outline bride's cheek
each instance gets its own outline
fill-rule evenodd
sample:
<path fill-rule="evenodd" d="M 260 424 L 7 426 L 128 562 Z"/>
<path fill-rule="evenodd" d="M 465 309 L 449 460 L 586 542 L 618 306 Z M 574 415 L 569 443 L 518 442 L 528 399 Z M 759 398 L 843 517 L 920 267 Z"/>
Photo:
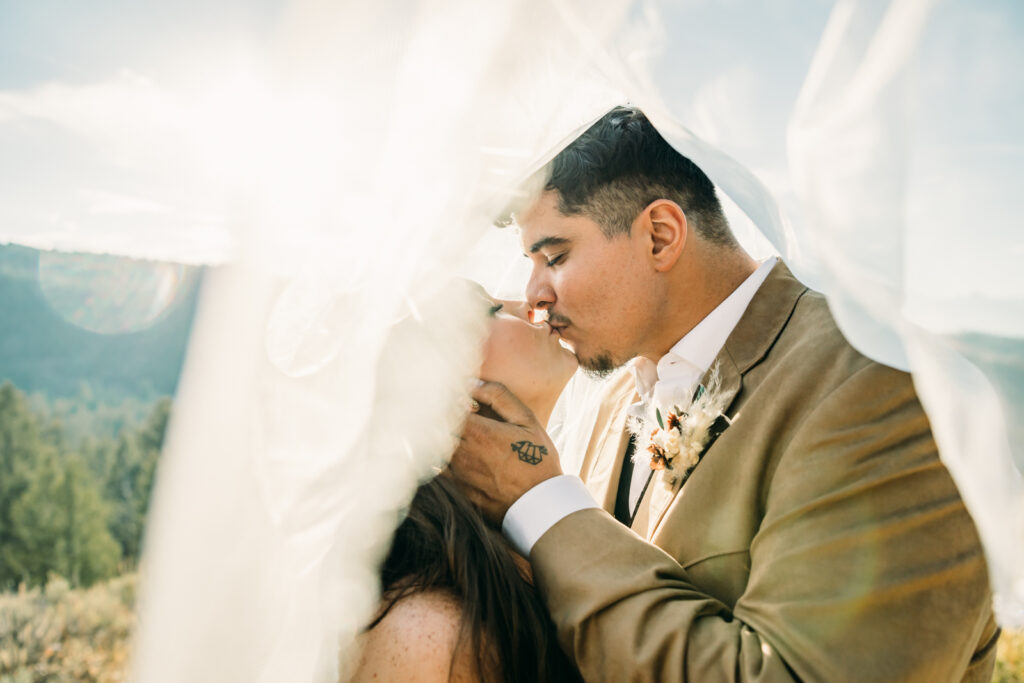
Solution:
<path fill-rule="evenodd" d="M 493 331 L 492 331 L 485 340 L 483 344 L 480 359 L 481 357 L 480 375 L 490 374 L 499 361 L 498 346 L 497 340 Z"/>

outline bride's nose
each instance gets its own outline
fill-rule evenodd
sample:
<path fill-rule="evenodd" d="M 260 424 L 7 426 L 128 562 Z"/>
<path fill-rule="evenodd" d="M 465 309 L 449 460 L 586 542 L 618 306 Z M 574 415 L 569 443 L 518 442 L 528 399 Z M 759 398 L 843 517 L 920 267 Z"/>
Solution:
<path fill-rule="evenodd" d="M 503 301 L 503 307 L 505 311 L 528 322 L 533 322 L 530 313 L 531 309 L 528 303 L 524 301 L 516 301 Z"/>

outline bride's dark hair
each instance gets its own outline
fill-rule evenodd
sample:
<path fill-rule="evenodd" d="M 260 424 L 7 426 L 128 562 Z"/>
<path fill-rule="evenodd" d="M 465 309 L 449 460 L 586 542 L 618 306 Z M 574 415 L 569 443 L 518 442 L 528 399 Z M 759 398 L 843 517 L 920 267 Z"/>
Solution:
<path fill-rule="evenodd" d="M 556 642 L 554 628 L 533 586 L 511 557 L 512 550 L 501 534 L 487 525 L 476 509 L 446 477 L 439 476 L 418 487 L 407 516 L 398 529 L 382 570 L 384 605 L 370 628 L 376 625 L 396 602 L 413 593 L 438 590 L 452 593 L 460 604 L 463 616 L 456 652 L 465 646 L 474 652 L 478 671 L 483 680 L 526 681 L 577 681 L 581 680 Z"/>

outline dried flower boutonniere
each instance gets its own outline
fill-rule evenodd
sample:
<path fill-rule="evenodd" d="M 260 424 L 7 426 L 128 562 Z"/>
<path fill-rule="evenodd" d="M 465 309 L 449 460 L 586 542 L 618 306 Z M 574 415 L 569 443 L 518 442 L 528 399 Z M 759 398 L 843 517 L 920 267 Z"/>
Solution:
<path fill-rule="evenodd" d="M 646 405 L 642 417 L 630 418 L 629 429 L 635 435 L 637 444 L 633 458 L 636 465 L 648 457 L 651 469 L 662 473 L 662 483 L 671 489 L 679 482 L 683 481 L 697 465 L 710 441 L 724 430 L 731 423 L 724 413 L 730 397 L 721 395 L 718 367 L 714 367 L 709 375 L 707 386 L 699 385 L 692 397 L 680 396 L 660 405 Z"/>

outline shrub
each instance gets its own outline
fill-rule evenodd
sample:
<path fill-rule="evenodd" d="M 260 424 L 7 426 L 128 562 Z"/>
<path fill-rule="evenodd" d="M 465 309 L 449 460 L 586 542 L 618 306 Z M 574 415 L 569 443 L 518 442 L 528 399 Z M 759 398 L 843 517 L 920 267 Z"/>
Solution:
<path fill-rule="evenodd" d="M 1000 639 L 997 650 L 997 661 L 993 679 L 994 683 L 1024 683 L 1024 631 L 1005 631 Z"/>
<path fill-rule="evenodd" d="M 127 680 L 130 637 L 134 622 L 133 604 L 136 575 L 128 574 L 85 589 L 72 590 L 62 577 L 52 576 L 44 588 L 20 588 L 17 593 L 0 594 L 0 683 L 19 683 L 33 681 L 85 681 L 111 683 Z"/>

